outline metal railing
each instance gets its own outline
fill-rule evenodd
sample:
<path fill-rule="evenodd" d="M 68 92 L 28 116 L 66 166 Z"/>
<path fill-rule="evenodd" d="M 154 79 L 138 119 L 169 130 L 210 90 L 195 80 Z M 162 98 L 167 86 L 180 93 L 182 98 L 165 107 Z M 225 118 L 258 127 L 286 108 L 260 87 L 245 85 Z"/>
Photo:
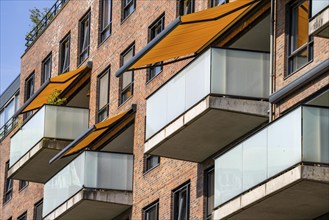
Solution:
<path fill-rule="evenodd" d="M 57 0 L 55 3 L 49 10 L 46 14 L 41 20 L 27 35 L 25 39 L 26 41 L 25 46 L 28 48 L 32 45 L 35 40 L 40 36 L 47 27 L 58 13 L 60 12 L 63 7 L 69 0 Z"/>
<path fill-rule="evenodd" d="M 13 117 L 9 119 L 0 129 L 0 142 L 17 126 L 18 122 L 18 118 L 17 117 Z"/>

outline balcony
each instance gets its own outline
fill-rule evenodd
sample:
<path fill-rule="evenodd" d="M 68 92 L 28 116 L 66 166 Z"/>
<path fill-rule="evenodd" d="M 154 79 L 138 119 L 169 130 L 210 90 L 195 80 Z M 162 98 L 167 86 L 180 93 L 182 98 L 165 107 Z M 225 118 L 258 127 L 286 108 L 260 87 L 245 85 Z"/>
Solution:
<path fill-rule="evenodd" d="M 243 135 L 268 121 L 268 104 L 267 100 L 269 95 L 269 54 L 265 53 L 231 49 L 211 48 L 197 58 L 153 94 L 147 98 L 145 153 L 166 157 L 190 161 L 199 162 L 204 160 Z"/>
<path fill-rule="evenodd" d="M 89 109 L 60 106 L 45 105 L 37 112 L 15 133 L 11 139 L 10 146 L 10 163 L 9 176 L 15 179 L 26 180 L 34 182 L 45 183 L 48 179 L 65 166 L 69 158 L 63 160 L 63 163 L 59 163 L 54 165 L 49 166 L 49 160 L 79 135 L 88 128 Z"/>
<path fill-rule="evenodd" d="M 329 38 L 329 1 L 317 1 L 313 0 L 312 3 L 312 10 L 311 8 L 312 17 L 309 22 L 309 35 L 313 35 L 315 36 Z"/>
<path fill-rule="evenodd" d="M 215 219 L 314 219 L 329 212 L 329 136 L 329 107 L 302 106 L 289 113 L 248 138 L 215 160 L 215 208 Z"/>
<path fill-rule="evenodd" d="M 101 152 L 85 151 L 77 157 L 45 184 L 44 193 L 43 219 L 84 219 L 88 220 L 97 218 L 98 219 L 111 219 L 119 215 L 132 206 L 132 189 L 133 167 L 133 156 L 129 154 L 124 154 Z"/>

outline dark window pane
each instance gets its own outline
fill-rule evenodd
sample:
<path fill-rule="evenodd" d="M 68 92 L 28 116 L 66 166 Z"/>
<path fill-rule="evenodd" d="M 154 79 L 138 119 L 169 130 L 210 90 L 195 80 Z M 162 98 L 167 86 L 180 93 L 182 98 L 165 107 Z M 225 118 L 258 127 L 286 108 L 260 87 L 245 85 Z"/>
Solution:
<path fill-rule="evenodd" d="M 221 5 L 227 3 L 227 0 L 211 0 L 211 7 L 213 7 Z"/>
<path fill-rule="evenodd" d="M 207 188 L 206 189 L 206 194 L 207 208 L 206 206 L 207 219 L 211 219 L 212 211 L 214 207 L 214 169 L 212 168 L 211 170 L 207 171 L 206 176 L 206 184 L 205 184 Z"/>
<path fill-rule="evenodd" d="M 120 81 L 119 79 L 120 85 L 121 95 L 120 99 L 120 103 L 121 103 L 125 102 L 128 98 L 132 96 L 133 92 L 133 71 L 126 71 L 128 72 L 124 72 L 120 77 Z M 121 55 L 121 64 L 123 65 L 128 61 L 134 56 L 134 46 L 132 46 L 122 54 Z"/>
<path fill-rule="evenodd" d="M 27 220 L 27 212 L 23 213 L 22 215 L 17 218 L 17 220 Z"/>
<path fill-rule="evenodd" d="M 156 166 L 160 163 L 160 157 L 156 156 L 148 155 L 145 158 L 145 172 L 151 169 Z"/>
<path fill-rule="evenodd" d="M 14 181 L 10 178 L 8 178 L 9 162 L 10 161 L 6 162 L 5 176 L 5 180 L 4 185 L 5 183 L 4 192 L 4 203 L 8 201 L 12 198 L 13 182 Z"/>
<path fill-rule="evenodd" d="M 107 118 L 108 114 L 109 93 L 109 69 L 106 69 L 98 78 L 98 95 L 97 93 L 98 101 L 98 122 L 102 121 Z"/>
<path fill-rule="evenodd" d="M 64 38 L 65 39 L 61 41 L 60 46 L 60 73 L 64 73 L 69 71 L 70 57 L 70 37 L 68 34 L 68 36 Z"/>
<path fill-rule="evenodd" d="M 101 9 L 101 42 L 102 42 L 109 36 L 111 32 L 112 12 L 112 0 L 102 0 Z"/>
<path fill-rule="evenodd" d="M 158 220 L 158 210 L 159 204 L 157 201 L 156 203 L 146 208 L 144 208 L 144 220 Z"/>
<path fill-rule="evenodd" d="M 29 99 L 34 93 L 34 72 L 30 77 L 26 79 L 25 84 L 25 101 Z"/>
<path fill-rule="evenodd" d="M 178 0 L 178 9 L 179 15 L 184 15 L 189 14 L 194 12 L 194 0 Z"/>
<path fill-rule="evenodd" d="M 89 54 L 90 35 L 90 14 L 88 13 L 80 22 L 80 38 L 79 57 L 79 64 L 81 63 L 88 58 Z"/>
<path fill-rule="evenodd" d="M 123 15 L 122 20 L 123 20 L 131 14 L 135 9 L 135 0 L 123 0 L 122 4 L 123 6 Z"/>
<path fill-rule="evenodd" d="M 42 220 L 42 214 L 43 204 L 43 200 L 39 201 L 36 205 L 35 203 L 34 210 L 34 220 Z"/>
<path fill-rule="evenodd" d="M 51 76 L 52 62 L 52 57 L 50 54 L 42 63 L 42 84 L 48 80 Z"/>
<path fill-rule="evenodd" d="M 182 187 L 174 192 L 174 220 L 188 220 L 189 218 L 189 184 L 187 185 Z"/>
<path fill-rule="evenodd" d="M 19 181 L 19 190 L 20 190 L 24 188 L 28 185 L 28 181 L 20 180 Z"/>

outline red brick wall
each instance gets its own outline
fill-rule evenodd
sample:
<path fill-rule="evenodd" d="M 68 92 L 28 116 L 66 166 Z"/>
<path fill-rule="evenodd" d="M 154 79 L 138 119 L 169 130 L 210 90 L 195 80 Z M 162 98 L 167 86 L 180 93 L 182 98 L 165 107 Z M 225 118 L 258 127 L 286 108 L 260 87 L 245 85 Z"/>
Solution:
<path fill-rule="evenodd" d="M 287 77 L 287 65 L 288 45 L 287 24 L 286 19 L 287 21 L 286 5 L 291 1 L 285 0 L 286 1 L 276 1 L 276 9 L 275 42 L 275 69 L 274 88 L 274 92 L 279 90 L 283 88 L 293 81 L 300 77 L 314 67 L 329 57 L 329 39 L 322 38 L 318 37 L 314 37 L 314 56 L 313 61 L 309 63 L 294 73 Z M 283 112 L 295 105 L 307 97 L 311 95 L 320 89 L 329 84 L 329 73 L 326 73 L 324 77 L 319 78 L 313 81 L 285 99 L 275 106 L 275 117 L 277 117 Z"/>

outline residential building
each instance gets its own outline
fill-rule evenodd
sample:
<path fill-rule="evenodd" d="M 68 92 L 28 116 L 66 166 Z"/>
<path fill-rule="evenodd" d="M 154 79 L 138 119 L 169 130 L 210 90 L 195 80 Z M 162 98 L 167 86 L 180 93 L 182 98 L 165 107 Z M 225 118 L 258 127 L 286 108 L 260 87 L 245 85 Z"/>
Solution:
<path fill-rule="evenodd" d="M 53 219 L 171 219 L 175 220 L 204 219 L 327 219 L 329 214 L 329 139 L 329 77 L 328 2 L 319 0 L 277 1 L 261 0 L 214 1 L 191 0 L 159 1 L 65 0 L 57 2 L 51 10 L 57 16 L 43 19 L 39 30 L 34 29 L 29 36 L 26 50 L 21 59 L 20 96 L 21 106 L 14 116 L 24 115 L 20 128 L 1 142 L 5 155 L 1 162 L 1 187 L 7 186 L 9 180 L 15 179 L 11 199 L 1 206 L 2 219 Z M 22 191 L 17 193 L 16 180 L 30 182 Z"/>

